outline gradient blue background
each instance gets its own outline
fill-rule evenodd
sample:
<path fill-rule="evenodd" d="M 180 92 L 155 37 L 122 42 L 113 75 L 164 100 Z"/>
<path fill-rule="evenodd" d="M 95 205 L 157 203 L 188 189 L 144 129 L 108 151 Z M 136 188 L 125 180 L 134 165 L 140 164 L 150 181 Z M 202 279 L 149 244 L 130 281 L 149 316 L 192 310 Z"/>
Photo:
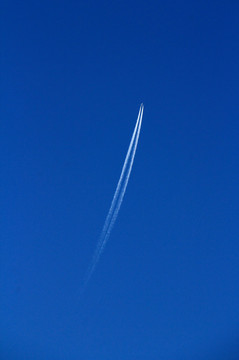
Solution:
<path fill-rule="evenodd" d="M 1 14 L 1 125 L 0 140 L 2 168 L 1 185 L 1 286 L 0 306 L 1 359 L 6 360 L 79 360 L 171 360 L 207 359 L 220 360 L 239 359 L 239 194 L 238 190 L 239 174 L 239 106 L 239 1 L 91 1 L 19 1 L 3 0 Z M 85 293 L 80 296 L 80 287 L 103 225 L 118 179 L 141 102 L 145 105 L 142 129 L 132 174 L 121 211 L 109 242 Z"/>

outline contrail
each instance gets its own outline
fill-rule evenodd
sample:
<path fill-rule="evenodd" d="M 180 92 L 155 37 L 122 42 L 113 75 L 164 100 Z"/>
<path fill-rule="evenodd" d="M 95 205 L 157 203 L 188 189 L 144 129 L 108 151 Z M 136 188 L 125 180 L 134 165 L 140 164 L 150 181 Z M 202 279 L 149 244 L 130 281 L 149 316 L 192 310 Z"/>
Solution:
<path fill-rule="evenodd" d="M 118 197 L 121 189 L 122 184 L 125 174 L 128 163 L 132 152 L 132 148 L 134 144 L 135 138 L 139 123 L 142 119 L 141 114 L 143 110 L 143 105 L 141 104 L 137 120 L 131 140 L 123 166 L 121 173 L 120 178 L 118 182 L 110 208 L 104 224 L 104 226 L 99 240 L 97 246 L 95 253 L 96 254 L 98 249 L 100 248 L 103 241 L 109 225 L 114 211 L 115 205 L 116 207 Z"/>
<path fill-rule="evenodd" d="M 144 108 L 143 104 L 141 104 L 137 120 L 132 137 L 130 143 L 126 156 L 121 173 L 114 195 L 110 208 L 103 227 L 96 249 L 85 279 L 83 288 L 85 288 L 93 273 L 103 250 L 109 237 L 119 212 L 126 190 L 132 168 L 139 138 Z"/>
<path fill-rule="evenodd" d="M 99 257 L 110 235 L 110 234 L 115 222 L 123 200 L 126 190 L 129 179 L 133 164 L 136 151 L 140 132 L 142 120 L 143 110 L 142 108 L 142 112 L 140 117 L 140 121 L 137 129 L 137 133 L 134 145 L 132 152 L 132 155 L 130 159 L 128 170 L 125 176 L 125 179 L 119 194 L 117 203 L 115 205 L 115 209 L 112 215 L 112 217 L 110 223 L 109 223 L 107 232 L 104 237 L 102 244 L 100 248 L 100 252 L 98 256 Z"/>

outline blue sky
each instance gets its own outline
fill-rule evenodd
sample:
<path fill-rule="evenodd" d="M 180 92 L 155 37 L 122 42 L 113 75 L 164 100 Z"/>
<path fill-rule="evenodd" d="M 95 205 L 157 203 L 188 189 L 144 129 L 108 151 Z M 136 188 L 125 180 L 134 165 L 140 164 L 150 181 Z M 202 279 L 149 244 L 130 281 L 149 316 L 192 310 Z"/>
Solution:
<path fill-rule="evenodd" d="M 86 360 L 129 359 L 136 360 L 239 359 L 239 273 L 238 182 L 239 48 L 238 1 L 79 1 L 10 1 L 3 1 L 1 16 L 1 124 L 0 139 L 2 170 L 1 181 L 1 287 L 0 306 L 1 358 L 5 360 L 55 359 Z M 122 208 L 104 253 L 84 294 L 80 294 L 81 285 L 102 228 L 119 176 L 141 102 L 145 108 L 139 144 L 132 173 Z"/>

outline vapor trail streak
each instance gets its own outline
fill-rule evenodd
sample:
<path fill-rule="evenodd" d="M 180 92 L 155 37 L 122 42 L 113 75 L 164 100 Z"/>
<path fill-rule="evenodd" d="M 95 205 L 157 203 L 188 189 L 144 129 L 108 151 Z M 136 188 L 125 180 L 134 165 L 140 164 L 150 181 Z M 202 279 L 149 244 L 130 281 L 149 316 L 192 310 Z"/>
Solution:
<path fill-rule="evenodd" d="M 123 201 L 126 190 L 130 176 L 131 171 L 133 166 L 134 159 L 138 143 L 139 136 L 141 127 L 141 118 L 140 121 L 136 137 L 135 144 L 132 151 L 132 156 L 131 156 L 128 170 L 125 176 L 125 179 L 121 189 L 120 192 L 117 203 L 115 205 L 115 209 L 112 215 L 111 220 L 108 226 L 108 229 L 105 235 L 99 250 L 98 251 L 96 259 L 96 264 L 105 246 L 118 215 L 121 205 Z"/>
<path fill-rule="evenodd" d="M 137 120 L 132 137 L 130 143 L 126 156 L 121 173 L 114 195 L 110 208 L 103 227 L 96 249 L 91 263 L 84 281 L 84 287 L 86 286 L 92 275 L 98 262 L 100 256 L 104 248 L 109 237 L 117 217 L 124 197 L 129 179 L 133 164 L 139 138 L 142 120 L 143 112 L 143 104 L 141 104 Z"/>
<path fill-rule="evenodd" d="M 108 229 L 104 237 L 102 244 L 100 248 L 100 251 L 98 255 L 98 259 L 102 252 L 110 235 L 112 229 L 116 220 L 119 211 L 126 191 L 127 186 L 130 176 L 133 164 L 136 151 L 140 132 L 141 128 L 142 119 L 143 111 L 142 112 L 139 124 L 138 126 L 137 133 L 133 149 L 132 151 L 132 155 L 130 159 L 128 170 L 125 176 L 125 179 L 120 192 L 117 203 L 115 205 L 115 209 L 112 215 L 112 217 L 108 227 Z"/>
<path fill-rule="evenodd" d="M 141 114 L 143 107 L 141 104 L 137 120 L 132 137 L 130 143 L 126 156 L 121 173 L 114 195 L 108 214 L 105 221 L 103 229 L 101 233 L 100 239 L 99 239 L 95 253 L 96 254 L 98 249 L 100 248 L 103 240 L 106 233 L 114 211 L 120 191 L 125 174 L 126 169 L 132 152 L 132 148 L 134 144 L 136 134 L 138 127 L 138 125 L 141 120 Z"/>

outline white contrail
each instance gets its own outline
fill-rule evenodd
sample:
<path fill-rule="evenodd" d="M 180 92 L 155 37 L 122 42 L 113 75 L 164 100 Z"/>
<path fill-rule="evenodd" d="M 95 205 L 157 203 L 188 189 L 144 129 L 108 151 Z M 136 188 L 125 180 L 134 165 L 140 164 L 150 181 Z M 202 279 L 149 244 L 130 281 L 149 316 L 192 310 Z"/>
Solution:
<path fill-rule="evenodd" d="M 141 104 L 137 120 L 132 137 L 130 143 L 126 156 L 121 173 L 114 195 L 109 211 L 104 224 L 103 229 L 101 233 L 100 239 L 99 239 L 95 253 L 96 254 L 98 249 L 100 248 L 103 241 L 109 225 L 114 211 L 115 205 L 116 207 L 118 197 L 121 189 L 122 184 L 125 174 L 128 163 L 132 152 L 132 148 L 134 144 L 135 138 L 139 123 L 141 120 L 141 114 L 143 110 L 143 104 Z"/>
<path fill-rule="evenodd" d="M 134 145 L 132 152 L 132 155 L 130 159 L 128 170 L 125 176 L 125 179 L 120 192 L 117 203 L 115 205 L 115 209 L 112 215 L 111 221 L 110 222 L 108 226 L 108 229 L 105 235 L 101 246 L 100 249 L 97 260 L 98 262 L 98 259 L 105 246 L 115 222 L 123 200 L 126 190 L 129 179 L 131 172 L 137 147 L 140 132 L 142 119 L 143 111 L 142 109 L 140 120 L 137 131 L 137 133 Z"/>
<path fill-rule="evenodd" d="M 113 199 L 107 216 L 93 257 L 91 264 L 86 275 L 84 283 L 84 287 L 86 286 L 92 275 L 96 266 L 100 256 L 104 248 L 109 237 L 115 222 L 122 203 L 129 179 L 133 164 L 138 142 L 141 127 L 143 112 L 143 104 L 141 104 L 137 120 L 132 137 L 130 143 L 126 156 L 121 173 Z"/>

